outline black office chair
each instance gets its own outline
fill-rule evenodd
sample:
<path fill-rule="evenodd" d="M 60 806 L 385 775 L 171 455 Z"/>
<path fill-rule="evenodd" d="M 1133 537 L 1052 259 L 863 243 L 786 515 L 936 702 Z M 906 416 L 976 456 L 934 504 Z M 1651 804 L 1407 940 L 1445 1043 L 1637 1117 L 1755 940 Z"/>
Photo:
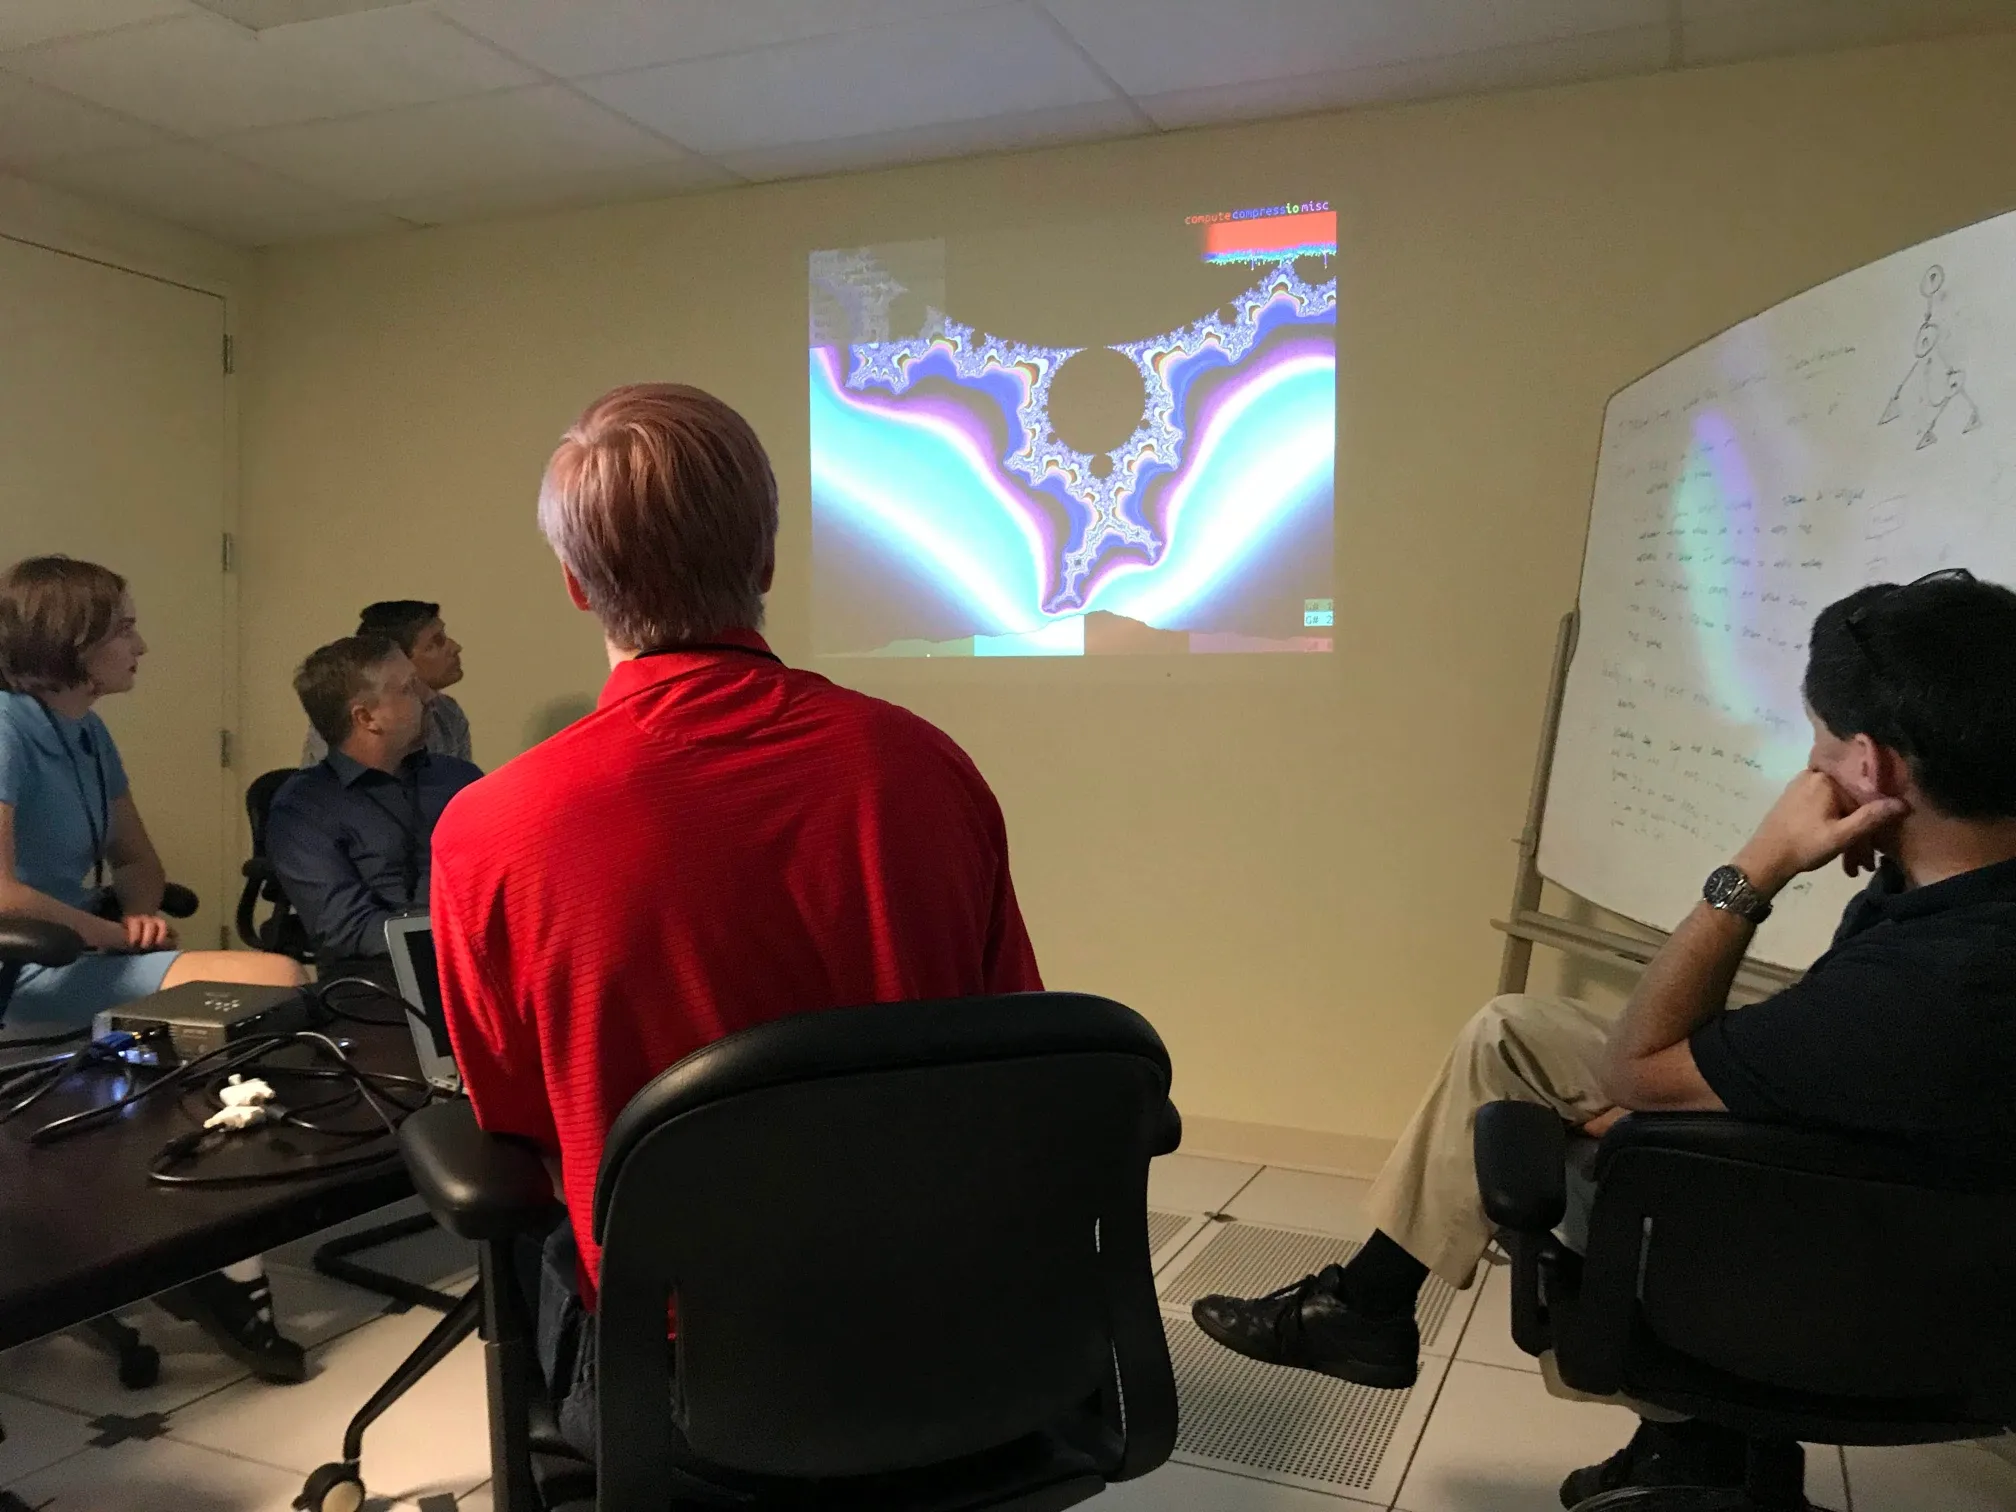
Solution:
<path fill-rule="evenodd" d="M 6 1010 L 26 965 L 57 967 L 69 965 L 84 952 L 83 942 L 76 932 L 68 927 L 22 916 L 0 916 L 0 1023 L 4 1023 Z M 82 1336 L 109 1352 L 115 1358 L 119 1381 L 130 1389 L 144 1389 L 158 1381 L 160 1362 L 158 1351 L 115 1315 L 108 1314 L 82 1325 Z M 196 913 L 200 901 L 190 889 L 170 883 L 164 891 L 162 910 L 171 917 L 186 918 Z M 107 918 L 118 918 L 118 900 L 108 894 L 97 901 L 95 911 Z"/>
<path fill-rule="evenodd" d="M 812 1012 L 747 1030 L 699 1050 L 641 1090 L 611 1129 L 598 1182 L 592 1229 L 603 1246 L 598 1313 L 599 1472 L 567 1454 L 553 1427 L 513 1266 L 514 1245 L 553 1220 L 546 1170 L 529 1147 L 480 1133 L 466 1104 L 439 1104 L 406 1120 L 401 1141 L 417 1186 L 446 1226 L 483 1246 L 479 1285 L 490 1389 L 493 1496 L 499 1512 L 676 1512 L 674 1464 L 723 1471 L 752 1497 L 747 1506 L 898 1512 L 1055 1512 L 1162 1465 L 1174 1444 L 1177 1400 L 1152 1278 L 1146 1223 L 1147 1164 L 1180 1140 L 1165 1048 L 1140 1016 L 1103 998 L 1056 993 Z M 345 1465 L 324 1466 L 300 1505 L 322 1510 L 361 1498 L 352 1437 Z M 667 1303 L 677 1309 L 677 1352 L 666 1345 Z M 415 1359 L 452 1348 L 430 1339 Z"/>
<path fill-rule="evenodd" d="M 2016 1415 L 2016 1182 L 2006 1173 L 1971 1175 L 1882 1141 L 1742 1122 L 1725 1114 L 1635 1114 L 1616 1125 L 1598 1149 L 1586 1255 L 1578 1255 L 1553 1234 L 1565 1211 L 1567 1127 L 1547 1108 L 1504 1101 L 1480 1110 L 1475 1151 L 1484 1206 L 1512 1260 L 1512 1335 L 1527 1354 L 1554 1352 L 1562 1381 L 1583 1393 L 1616 1394 L 1735 1429 L 1751 1439 L 1749 1484 L 1742 1490 L 1670 1489 L 1611 1492 L 1582 1503 L 1582 1512 L 1762 1512 L 1806 1508 L 1799 1442 L 1889 1446 L 1995 1437 Z"/>
<path fill-rule="evenodd" d="M 261 774 L 247 788 L 245 800 L 252 841 L 252 853 L 241 869 L 246 882 L 239 899 L 236 916 L 236 930 L 241 942 L 251 949 L 284 955 L 308 965 L 315 962 L 315 947 L 299 916 L 295 913 L 267 853 L 267 828 L 271 806 L 281 786 L 299 770 L 285 767 Z M 262 902 L 271 910 L 263 921 L 256 916 Z"/>

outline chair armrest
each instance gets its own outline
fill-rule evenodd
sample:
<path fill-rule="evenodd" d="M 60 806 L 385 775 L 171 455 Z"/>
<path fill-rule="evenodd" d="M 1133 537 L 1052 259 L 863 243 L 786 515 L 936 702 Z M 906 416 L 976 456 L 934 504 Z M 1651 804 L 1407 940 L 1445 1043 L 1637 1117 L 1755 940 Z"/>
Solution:
<path fill-rule="evenodd" d="M 531 1143 L 508 1136 L 488 1134 L 478 1126 L 471 1104 L 461 1100 L 429 1106 L 410 1115 L 399 1127 L 401 1154 L 419 1193 L 434 1217 L 451 1232 L 467 1240 L 482 1242 L 536 1229 L 549 1222 L 557 1204 L 543 1160 Z"/>
<path fill-rule="evenodd" d="M 174 918 L 189 918 L 201 907 L 198 895 L 192 890 L 180 884 L 170 882 L 165 884 L 160 909 L 161 914 Z M 122 906 L 116 894 L 109 888 L 105 888 L 90 907 L 101 917 L 115 922 L 120 919 Z"/>
<path fill-rule="evenodd" d="M 1537 1104 L 1509 1100 L 1490 1103 L 1479 1110 L 1474 1131 L 1474 1156 L 1484 1210 L 1496 1227 L 1518 1233 L 1544 1235 L 1559 1225 L 1566 1211 L 1566 1171 L 1567 1127 L 1554 1110 Z"/>
<path fill-rule="evenodd" d="M 48 967 L 59 967 L 71 964 L 84 952 L 84 945 L 80 936 L 67 926 L 26 916 L 0 915 L 0 962 L 30 964 Z"/>

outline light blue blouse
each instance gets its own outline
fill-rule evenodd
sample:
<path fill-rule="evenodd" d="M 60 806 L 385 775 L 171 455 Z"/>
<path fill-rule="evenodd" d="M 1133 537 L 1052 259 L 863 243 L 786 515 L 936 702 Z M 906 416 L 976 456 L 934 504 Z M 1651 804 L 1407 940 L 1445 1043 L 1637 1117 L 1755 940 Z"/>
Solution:
<path fill-rule="evenodd" d="M 128 792 L 128 779 L 110 732 L 94 711 L 77 721 L 58 714 L 28 695 L 0 691 L 0 801 L 13 807 L 15 874 L 22 883 L 73 907 L 87 907 L 97 863 L 106 861 L 106 881 L 110 879 L 109 847 L 112 805 Z"/>

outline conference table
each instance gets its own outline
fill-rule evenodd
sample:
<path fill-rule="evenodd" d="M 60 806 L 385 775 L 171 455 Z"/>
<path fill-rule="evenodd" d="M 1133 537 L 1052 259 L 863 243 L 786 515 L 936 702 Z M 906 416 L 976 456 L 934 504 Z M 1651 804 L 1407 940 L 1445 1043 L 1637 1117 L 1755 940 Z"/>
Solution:
<path fill-rule="evenodd" d="M 76 1074 L 26 1112 L 0 1126 L 0 1349 L 53 1333 L 412 1195 L 413 1188 L 391 1137 L 349 1145 L 314 1134 L 272 1125 L 243 1134 L 187 1169 L 209 1176 L 276 1171 L 337 1157 L 387 1151 L 387 1158 L 369 1166 L 265 1184 L 171 1188 L 149 1180 L 149 1165 L 169 1141 L 198 1127 L 210 1109 L 194 1089 L 165 1091 L 84 1132 L 45 1147 L 29 1144 L 30 1132 L 53 1118 L 115 1100 L 146 1072 L 96 1067 Z M 418 1074 L 412 1038 L 406 1026 L 342 1023 L 322 1031 L 346 1044 L 352 1060 L 367 1071 L 412 1077 Z M 43 1052 L 15 1052 L 0 1043 L 0 1071 Z M 360 1124 L 369 1115 L 357 1108 L 346 1119 Z"/>

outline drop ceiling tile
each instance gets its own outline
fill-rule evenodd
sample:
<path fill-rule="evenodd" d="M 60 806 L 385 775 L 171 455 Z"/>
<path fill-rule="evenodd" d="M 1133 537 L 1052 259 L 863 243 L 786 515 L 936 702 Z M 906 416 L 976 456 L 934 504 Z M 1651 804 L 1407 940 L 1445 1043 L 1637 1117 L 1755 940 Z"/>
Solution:
<path fill-rule="evenodd" d="M 243 129 L 353 114 L 537 82 L 536 74 L 421 9 L 403 8 L 346 15 L 257 33 L 205 13 L 33 50 L 8 57 L 3 66 L 46 84 L 189 136 L 208 137 Z"/>
<path fill-rule="evenodd" d="M 1139 102 L 1160 127 L 1173 129 L 1375 104 L 1540 87 L 1656 71 L 1668 65 L 1671 35 L 1665 26 L 1644 27 L 1448 57 L 1143 96 Z"/>
<path fill-rule="evenodd" d="M 147 150 L 64 160 L 38 169 L 35 176 L 44 182 L 164 219 L 239 245 L 255 246 L 317 237 L 396 228 L 401 223 L 389 215 L 326 196 L 201 145 L 181 144 Z"/>
<path fill-rule="evenodd" d="M 1681 0 L 1682 59 L 1687 65 L 1711 64 L 1749 58 L 1870 45 L 1916 38 L 2016 27 L 2016 0 Z"/>
<path fill-rule="evenodd" d="M 896 22 L 915 21 L 979 8 L 993 0 L 743 0 L 574 0 L 564 5 L 554 0 L 443 0 L 439 8 L 457 22 L 540 68 L 568 78 L 633 69 Z"/>
<path fill-rule="evenodd" d="M 443 225 L 574 208 L 654 199 L 739 184 L 745 180 L 700 158 L 624 169 L 585 171 L 556 176 L 547 175 L 390 201 L 382 207 L 401 218 L 420 225 Z"/>
<path fill-rule="evenodd" d="M 805 142 L 722 156 L 722 164 L 747 178 L 764 181 L 872 169 L 907 163 L 1134 135 L 1152 129 L 1125 103 L 1111 100 L 828 141 Z"/>
<path fill-rule="evenodd" d="M 184 0 L 5 0 L 0 5 L 0 51 L 63 38 L 81 36 L 136 23 L 192 14 L 192 6 Z"/>
<path fill-rule="evenodd" d="M 1014 4 L 908 26 L 892 26 L 588 80 L 582 88 L 701 153 L 743 153 L 795 143 L 879 134 L 943 123 L 1113 100 L 1112 90 L 1030 5 Z"/>
<path fill-rule="evenodd" d="M 654 166 L 692 166 L 691 157 L 626 119 L 557 83 L 361 116 L 271 129 L 218 139 L 219 147 L 310 185 L 353 200 L 378 203 L 452 194 L 486 186 L 587 172 Z"/>
<path fill-rule="evenodd" d="M 135 150 L 161 144 L 168 139 L 156 130 L 16 76 L 0 74 L 0 163 L 23 167 L 67 157 Z"/>
<path fill-rule="evenodd" d="M 1364 0 L 1066 0 L 1045 0 L 1050 11 L 1121 87 L 1136 97 L 1337 70 L 1370 68 L 1440 56 L 1552 41 L 1574 35 L 1667 23 L 1667 0 L 1526 0 L 1518 5 L 1475 0 L 1399 0 L 1395 3 L 1368 3 Z"/>

